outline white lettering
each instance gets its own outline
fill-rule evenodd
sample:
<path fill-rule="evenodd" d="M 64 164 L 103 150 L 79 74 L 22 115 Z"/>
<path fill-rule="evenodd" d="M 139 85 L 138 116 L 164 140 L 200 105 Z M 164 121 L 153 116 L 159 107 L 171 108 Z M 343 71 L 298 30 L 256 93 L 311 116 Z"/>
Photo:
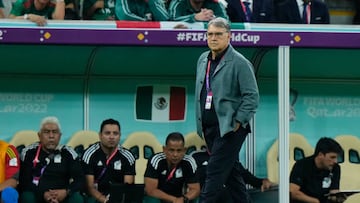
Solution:
<path fill-rule="evenodd" d="M 315 106 L 333 106 L 342 107 L 340 106 L 347 107 L 353 107 L 360 106 L 360 98 L 344 97 L 304 97 L 303 101 L 304 105 Z"/>
<path fill-rule="evenodd" d="M 0 102 L 47 102 L 45 103 L 49 102 L 54 99 L 54 95 L 52 94 L 35 94 L 23 93 L 25 94 L 19 93 L 9 93 L 1 94 L 0 92 Z"/>
<path fill-rule="evenodd" d="M 194 33 L 186 33 L 186 41 L 190 41 L 192 38 L 192 34 Z"/>
<path fill-rule="evenodd" d="M 6 105 L 2 108 L 0 108 L 0 112 L 3 113 L 47 113 L 48 109 L 48 105 L 46 104 L 40 103 L 42 104 L 36 103 L 18 103 L 20 104 Z"/>
<path fill-rule="evenodd" d="M 246 33 L 236 33 L 238 34 L 232 33 L 232 37 L 231 35 L 232 41 L 239 42 L 248 42 L 253 44 L 257 44 L 258 41 L 260 41 L 260 35 L 250 35 Z"/>
<path fill-rule="evenodd" d="M 312 106 L 307 109 L 307 113 L 310 117 L 315 118 L 321 117 L 325 118 L 330 117 L 360 117 L 360 108 L 356 108 L 338 109 L 330 110 L 326 108 L 317 108 Z"/>

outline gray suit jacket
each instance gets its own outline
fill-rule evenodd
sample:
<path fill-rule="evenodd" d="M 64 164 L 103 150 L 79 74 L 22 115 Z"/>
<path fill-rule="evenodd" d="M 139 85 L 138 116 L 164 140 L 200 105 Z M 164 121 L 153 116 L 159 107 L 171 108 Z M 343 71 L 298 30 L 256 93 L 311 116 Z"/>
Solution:
<path fill-rule="evenodd" d="M 259 96 L 258 89 L 252 65 L 245 57 L 238 52 L 230 45 L 227 51 L 216 68 L 211 80 L 211 87 L 213 94 L 213 104 L 218 118 L 221 136 L 222 136 L 231 131 L 236 127 L 236 122 L 240 122 L 244 128 L 246 127 L 256 111 L 257 106 L 258 108 Z M 200 95 L 204 84 L 205 86 L 205 77 L 208 59 L 209 51 L 202 53 L 198 60 L 195 91 L 197 132 L 200 136 L 203 134 L 200 101 Z"/>

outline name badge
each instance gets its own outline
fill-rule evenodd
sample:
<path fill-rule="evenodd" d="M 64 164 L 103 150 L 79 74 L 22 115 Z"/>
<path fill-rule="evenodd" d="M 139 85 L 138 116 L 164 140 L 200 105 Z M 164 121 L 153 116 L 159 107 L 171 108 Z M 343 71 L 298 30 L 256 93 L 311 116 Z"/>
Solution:
<path fill-rule="evenodd" d="M 330 177 L 325 177 L 322 182 L 322 188 L 329 188 L 331 186 L 331 182 L 332 182 Z"/>
<path fill-rule="evenodd" d="M 32 183 L 37 186 L 38 186 L 39 182 L 39 179 L 41 178 L 37 177 L 33 177 Z"/>
<path fill-rule="evenodd" d="M 114 170 L 121 170 L 121 162 L 119 161 L 115 161 L 114 164 Z"/>
<path fill-rule="evenodd" d="M 211 109 L 212 97 L 212 92 L 211 92 L 207 94 L 205 105 L 205 109 L 207 110 Z"/>
<path fill-rule="evenodd" d="M 58 155 L 55 155 L 54 159 L 54 163 L 61 163 L 61 159 L 62 159 L 61 155 L 57 154 Z"/>
<path fill-rule="evenodd" d="M 17 158 L 13 158 L 9 160 L 9 166 L 18 166 L 18 163 Z"/>
<path fill-rule="evenodd" d="M 180 168 L 176 170 L 175 174 L 175 178 L 182 178 L 183 177 L 183 173 L 181 168 Z"/>

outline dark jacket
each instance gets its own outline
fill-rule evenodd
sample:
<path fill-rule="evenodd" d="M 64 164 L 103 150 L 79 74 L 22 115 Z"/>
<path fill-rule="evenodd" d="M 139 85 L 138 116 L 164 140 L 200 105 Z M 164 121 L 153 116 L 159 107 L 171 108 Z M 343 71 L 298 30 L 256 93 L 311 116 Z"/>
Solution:
<path fill-rule="evenodd" d="M 273 22 L 273 1 L 271 0 L 253 0 L 252 11 L 252 15 L 250 21 L 250 22 L 261 23 L 268 23 Z M 227 6 L 226 10 L 229 16 L 230 21 L 233 22 L 246 22 L 246 17 L 244 11 L 240 2 L 240 0 L 227 0 L 228 5 Z"/>
<path fill-rule="evenodd" d="M 303 22 L 301 16 L 299 12 L 299 8 L 296 0 L 287 0 L 283 1 L 279 1 L 279 2 L 275 4 L 274 11 L 275 18 L 276 22 L 281 23 L 302 24 Z M 311 12 L 311 17 L 310 24 L 329 24 L 330 22 L 329 12 L 328 8 L 326 4 L 319 0 L 311 0 L 311 6 L 310 4 Z"/>

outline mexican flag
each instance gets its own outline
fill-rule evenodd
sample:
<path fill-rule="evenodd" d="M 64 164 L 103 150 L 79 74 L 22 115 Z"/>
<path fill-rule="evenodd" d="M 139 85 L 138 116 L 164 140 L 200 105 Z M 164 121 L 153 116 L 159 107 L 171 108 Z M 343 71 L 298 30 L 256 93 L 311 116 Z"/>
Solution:
<path fill-rule="evenodd" d="M 146 120 L 156 122 L 181 121 L 185 120 L 186 98 L 186 91 L 185 87 L 165 85 L 150 85 L 148 86 L 138 86 L 136 93 L 136 119 L 141 120 Z"/>

